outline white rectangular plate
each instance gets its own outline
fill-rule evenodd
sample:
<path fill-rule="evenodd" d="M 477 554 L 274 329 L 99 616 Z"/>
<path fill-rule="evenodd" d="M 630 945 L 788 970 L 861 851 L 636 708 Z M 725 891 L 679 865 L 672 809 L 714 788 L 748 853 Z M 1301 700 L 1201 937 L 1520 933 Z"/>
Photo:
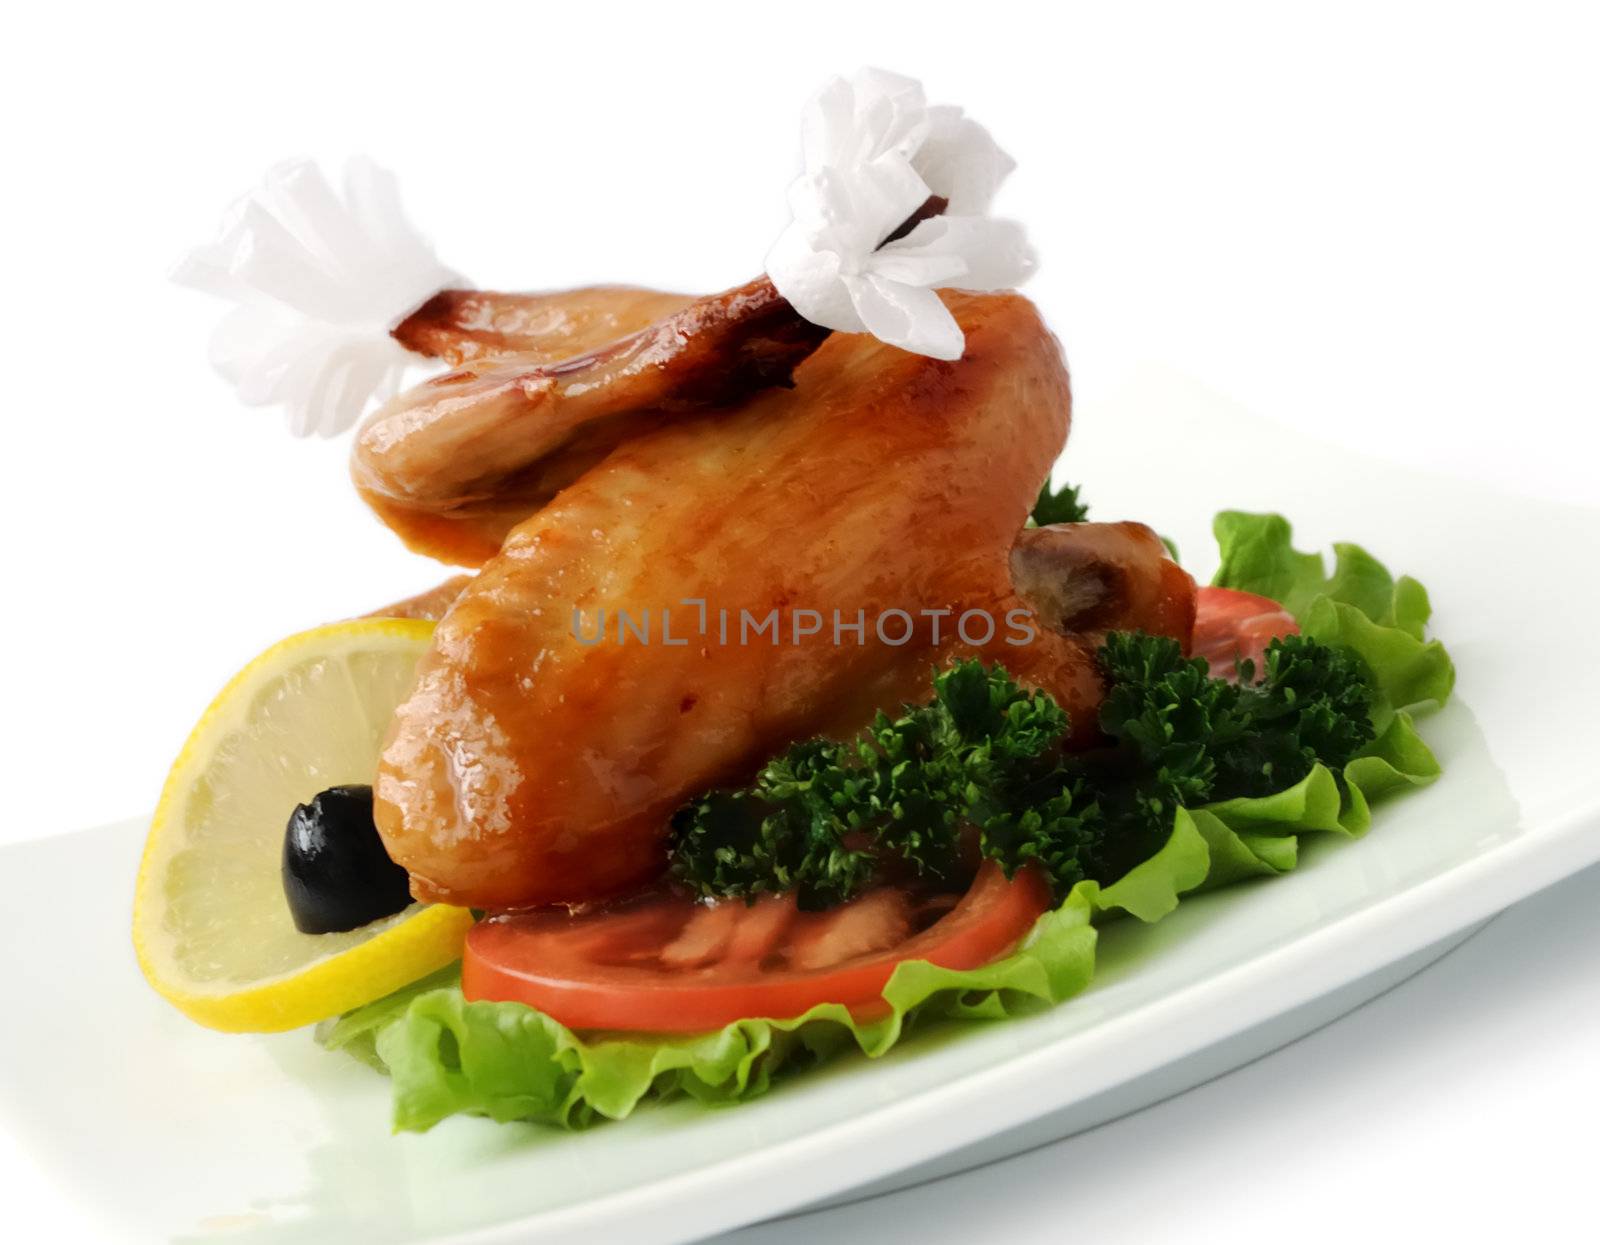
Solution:
<path fill-rule="evenodd" d="M 1104 931 L 1099 978 L 1086 994 L 1033 1018 L 924 1034 L 878 1063 L 853 1058 L 785 1083 L 766 1098 L 725 1112 L 672 1103 L 578 1135 L 458 1118 L 423 1136 L 390 1136 L 386 1082 L 354 1061 L 320 1051 L 304 1032 L 267 1038 L 226 1037 L 191 1026 L 145 988 L 128 947 L 127 920 L 141 821 L 0 851 L 7 892 L 0 932 L 10 963 L 6 1023 L 0 1026 L 0 1119 L 77 1203 L 130 1237 L 249 1241 L 626 1240 L 640 1245 L 689 1239 L 841 1194 L 1088 1099 L 1382 969 L 1600 857 L 1599 664 L 1583 654 L 1600 616 L 1600 515 L 1486 494 L 1482 488 L 1389 467 L 1252 420 L 1181 379 L 1150 373 L 1101 409 L 1081 416 L 1061 474 L 1081 482 L 1098 518 L 1138 517 L 1175 536 L 1193 570 L 1210 572 L 1209 514 L 1217 508 L 1278 509 L 1294 519 L 1302 548 L 1353 539 L 1432 589 L 1436 633 L 1448 642 L 1461 673 L 1456 703 L 1422 724 L 1447 773 L 1433 788 L 1384 804 L 1366 840 L 1312 843 L 1297 873 L 1191 901 L 1154 928 L 1122 920 Z"/>

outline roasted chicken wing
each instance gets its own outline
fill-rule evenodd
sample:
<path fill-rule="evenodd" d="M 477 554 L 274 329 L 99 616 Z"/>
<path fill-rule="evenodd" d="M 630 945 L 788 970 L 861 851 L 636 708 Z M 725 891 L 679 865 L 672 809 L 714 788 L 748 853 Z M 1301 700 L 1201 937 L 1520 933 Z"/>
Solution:
<path fill-rule="evenodd" d="M 442 290 L 393 329 L 393 336 L 407 349 L 424 356 L 441 358 L 453 366 L 514 356 L 526 364 L 551 363 L 583 355 L 638 332 L 697 301 L 694 296 L 626 286 L 599 286 L 540 293 L 507 293 L 459 289 Z"/>
<path fill-rule="evenodd" d="M 510 529 L 620 445 L 687 412 L 734 403 L 762 387 L 788 384 L 794 367 L 821 343 L 828 331 L 803 320 L 763 277 L 736 289 L 690 301 L 676 295 L 605 287 L 556 295 L 511 296 L 449 291 L 433 299 L 395 331 L 406 345 L 461 362 L 461 366 L 397 397 L 366 421 L 358 435 L 351 467 L 359 492 L 411 548 L 453 563 L 477 566 L 495 554 Z"/>
<path fill-rule="evenodd" d="M 1186 637 L 1192 616 L 1192 581 L 1165 558 L 1156 536 L 1137 523 L 1018 532 L 1068 430 L 1069 386 L 1059 348 L 1030 302 L 1019 296 L 946 294 L 966 337 L 966 355 L 953 364 L 906 353 L 864 336 L 834 335 L 794 369 L 793 388 L 766 388 L 735 404 L 686 404 L 678 410 L 608 408 L 629 425 L 559 488 L 518 493 L 524 516 L 442 619 L 414 691 L 395 716 L 376 783 L 378 827 L 393 858 L 410 870 L 416 896 L 498 909 L 599 899 L 647 881 L 663 869 L 670 812 L 706 786 L 739 779 L 797 737 L 855 732 L 878 710 L 925 697 L 931 668 L 976 653 L 1057 697 L 1087 737 L 1102 690 L 1091 653 L 1099 630 L 1131 626 Z M 535 384 L 477 391 L 488 412 L 442 406 L 403 418 L 391 409 L 363 437 L 357 463 L 382 466 L 388 421 L 464 419 L 463 466 L 441 458 L 411 478 L 452 505 L 434 512 L 453 522 L 561 447 L 585 398 L 545 372 Z M 1014 611 L 1036 614 L 1032 643 L 1015 643 Z M 641 391 L 671 394 L 656 377 Z"/>

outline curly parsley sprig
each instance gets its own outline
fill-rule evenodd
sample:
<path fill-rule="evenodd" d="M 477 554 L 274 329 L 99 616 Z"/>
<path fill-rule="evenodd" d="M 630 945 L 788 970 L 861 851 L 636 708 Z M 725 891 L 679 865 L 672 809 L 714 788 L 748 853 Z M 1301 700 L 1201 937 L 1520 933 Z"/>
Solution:
<path fill-rule="evenodd" d="M 1030 513 L 1029 522 L 1035 526 L 1045 526 L 1064 523 L 1080 523 L 1087 520 L 1089 511 L 1087 504 L 1079 501 L 1080 486 L 1063 484 L 1059 490 L 1053 488 L 1051 481 L 1047 479 L 1042 486 Z"/>
<path fill-rule="evenodd" d="M 712 791 L 682 808 L 674 818 L 673 875 L 704 897 L 727 897 L 796 891 L 802 907 L 823 908 L 848 900 L 889 867 L 940 879 L 958 874 L 972 849 L 1011 872 L 1033 860 L 1045 869 L 1059 894 L 1086 877 L 1108 883 L 1161 847 L 1178 807 L 1281 790 L 1300 780 L 1319 761 L 1337 772 L 1373 738 L 1370 676 L 1357 655 L 1295 635 L 1269 644 L 1260 681 L 1246 664 L 1240 684 L 1209 677 L 1205 661 L 1186 658 L 1171 638 L 1121 633 L 1108 636 L 1097 656 L 1109 684 L 1099 720 L 1109 746 L 1081 755 L 1063 751 L 1068 716 L 1047 694 L 1020 687 L 1004 669 L 967 660 L 934 677 L 932 701 L 891 718 L 883 713 L 853 741 L 807 740 L 767 763 L 747 787 Z"/>
<path fill-rule="evenodd" d="M 1064 483 L 1059 489 L 1054 488 L 1050 480 L 1045 480 L 1030 511 L 1026 526 L 1036 527 L 1087 522 L 1090 508 L 1080 497 L 1081 487 Z M 1178 548 L 1172 539 L 1164 535 L 1159 537 L 1174 561 L 1180 560 Z"/>

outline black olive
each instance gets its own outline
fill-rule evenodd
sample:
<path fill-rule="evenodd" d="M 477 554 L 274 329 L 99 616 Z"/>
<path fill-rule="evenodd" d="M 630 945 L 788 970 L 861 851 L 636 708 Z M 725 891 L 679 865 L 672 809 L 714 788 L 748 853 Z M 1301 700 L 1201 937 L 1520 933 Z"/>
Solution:
<path fill-rule="evenodd" d="M 375 826 L 371 786 L 336 786 L 320 792 L 309 803 L 296 806 L 287 823 L 282 860 L 283 886 L 295 925 L 303 933 L 345 932 L 403 910 L 411 901 L 407 871 L 390 860 Z"/>

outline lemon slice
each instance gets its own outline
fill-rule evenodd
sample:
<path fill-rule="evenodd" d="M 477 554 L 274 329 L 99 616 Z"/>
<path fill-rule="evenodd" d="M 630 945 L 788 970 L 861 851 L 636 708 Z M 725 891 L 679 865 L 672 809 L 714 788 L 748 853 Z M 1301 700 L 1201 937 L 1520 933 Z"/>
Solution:
<path fill-rule="evenodd" d="M 362 618 L 287 637 L 254 659 L 220 692 L 195 727 L 169 775 L 150 829 L 136 888 L 132 937 L 141 967 L 155 989 L 194 1020 L 216 1029 L 264 1032 L 300 1027 L 374 1000 L 457 959 L 472 917 L 467 909 L 420 904 L 348 932 L 306 935 L 295 928 L 282 887 L 281 856 L 286 823 L 293 808 L 333 784 L 372 783 L 388 721 L 414 682 L 416 664 L 430 641 L 432 622 Z"/>

